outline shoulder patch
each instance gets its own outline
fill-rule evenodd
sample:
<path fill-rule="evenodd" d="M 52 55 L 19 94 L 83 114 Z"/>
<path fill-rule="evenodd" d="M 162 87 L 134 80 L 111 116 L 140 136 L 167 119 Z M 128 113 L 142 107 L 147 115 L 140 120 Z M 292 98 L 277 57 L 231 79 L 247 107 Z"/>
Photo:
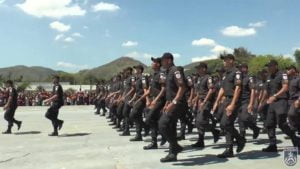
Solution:
<path fill-rule="evenodd" d="M 288 78 L 287 74 L 283 73 L 282 75 L 284 80 L 288 80 Z"/>
<path fill-rule="evenodd" d="M 179 71 L 175 71 L 174 73 L 176 78 L 179 79 L 183 78 L 181 77 L 181 73 Z"/>

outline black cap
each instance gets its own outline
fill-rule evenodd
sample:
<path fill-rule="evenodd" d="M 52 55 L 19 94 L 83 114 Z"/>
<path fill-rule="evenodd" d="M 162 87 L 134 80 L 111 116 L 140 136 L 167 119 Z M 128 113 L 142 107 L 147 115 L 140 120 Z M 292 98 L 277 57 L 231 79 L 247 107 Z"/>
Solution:
<path fill-rule="evenodd" d="M 4 83 L 8 84 L 13 85 L 13 81 L 12 80 L 8 80 Z"/>
<path fill-rule="evenodd" d="M 286 71 L 287 70 L 293 69 L 297 71 L 297 68 L 293 65 L 289 65 L 291 66 L 286 67 Z"/>
<path fill-rule="evenodd" d="M 201 62 L 196 66 L 195 67 L 196 69 L 205 68 L 207 69 L 207 64 L 203 62 Z"/>
<path fill-rule="evenodd" d="M 271 66 L 278 65 L 278 62 L 275 60 L 274 59 L 270 60 L 267 64 L 264 65 L 267 67 Z"/>
<path fill-rule="evenodd" d="M 132 67 L 135 69 L 141 69 L 143 72 L 144 68 L 143 65 L 137 65 Z"/>
<path fill-rule="evenodd" d="M 168 52 L 166 54 L 165 52 L 161 58 L 162 60 L 165 59 L 172 59 L 173 61 L 174 58 L 172 54 Z"/>
<path fill-rule="evenodd" d="M 125 71 L 131 71 L 132 73 L 133 69 L 130 67 L 128 67 L 123 70 Z"/>
<path fill-rule="evenodd" d="M 161 58 L 160 57 L 156 58 L 152 57 L 151 58 L 152 61 L 157 63 L 161 63 Z"/>
<path fill-rule="evenodd" d="M 52 75 L 53 80 L 54 79 L 58 79 L 59 80 L 60 79 L 59 75 Z"/>
<path fill-rule="evenodd" d="M 224 54 L 226 55 L 221 55 L 220 58 L 221 59 L 223 60 L 227 58 L 235 60 L 235 58 L 233 54 Z"/>

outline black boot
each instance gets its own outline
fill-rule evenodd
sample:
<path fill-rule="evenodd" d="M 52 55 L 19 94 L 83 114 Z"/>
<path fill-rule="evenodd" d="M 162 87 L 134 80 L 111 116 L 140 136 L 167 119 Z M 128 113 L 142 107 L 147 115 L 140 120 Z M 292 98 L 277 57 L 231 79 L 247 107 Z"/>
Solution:
<path fill-rule="evenodd" d="M 49 136 L 58 136 L 58 132 L 55 132 L 54 130 L 54 132 L 48 135 Z"/>
<path fill-rule="evenodd" d="M 234 157 L 233 152 L 233 146 L 231 145 L 227 147 L 225 151 L 221 154 L 217 155 L 218 158 L 229 158 Z"/>
<path fill-rule="evenodd" d="M 194 144 L 191 145 L 191 147 L 198 148 L 204 148 L 205 147 L 204 142 L 204 136 L 200 134 L 199 133 L 198 141 Z"/>
<path fill-rule="evenodd" d="M 61 130 L 62 127 L 64 122 L 63 120 L 59 120 L 58 125 L 58 130 Z"/>
<path fill-rule="evenodd" d="M 177 140 L 181 141 L 179 140 L 185 140 L 185 136 L 186 135 L 182 134 L 178 136 L 177 139 Z"/>
<path fill-rule="evenodd" d="M 267 147 L 262 149 L 263 152 L 278 152 L 276 143 L 275 145 L 270 145 Z"/>
<path fill-rule="evenodd" d="M 143 141 L 141 134 L 137 134 L 135 137 L 130 139 L 130 141 L 133 141 L 131 142 L 136 141 Z"/>
<path fill-rule="evenodd" d="M 165 162 L 172 162 L 177 161 L 177 155 L 173 154 L 168 154 L 167 156 L 161 159 L 160 158 L 160 162 L 164 163 Z"/>
<path fill-rule="evenodd" d="M 242 151 L 244 149 L 246 141 L 244 138 L 241 138 L 237 140 L 237 148 L 236 152 L 238 153 Z"/>
<path fill-rule="evenodd" d="M 19 131 L 22 125 L 22 121 L 18 121 L 17 124 L 18 129 Z"/>
<path fill-rule="evenodd" d="M 220 130 L 214 129 L 212 133 L 213 134 L 214 142 L 215 143 L 217 143 L 220 137 Z"/>
<path fill-rule="evenodd" d="M 130 136 L 130 132 L 128 131 L 123 131 L 123 133 L 119 135 L 122 136 Z"/>
<path fill-rule="evenodd" d="M 12 132 L 11 131 L 11 127 L 10 127 L 4 132 L 1 133 L 4 134 L 11 134 Z"/>
<path fill-rule="evenodd" d="M 144 137 L 147 137 L 149 135 L 150 131 L 150 130 L 149 126 L 145 126 L 144 129 Z"/>
<path fill-rule="evenodd" d="M 162 137 L 161 139 L 160 146 L 162 146 L 168 141 L 166 139 Z"/>
<path fill-rule="evenodd" d="M 258 127 L 254 129 L 253 132 L 253 139 L 257 139 L 260 133 L 260 130 L 262 130 Z"/>
<path fill-rule="evenodd" d="M 156 142 L 152 142 L 148 145 L 143 147 L 144 150 L 157 149 L 158 147 L 157 143 Z"/>
<path fill-rule="evenodd" d="M 188 134 L 191 134 L 193 130 L 194 126 L 193 124 L 189 124 L 188 127 Z"/>

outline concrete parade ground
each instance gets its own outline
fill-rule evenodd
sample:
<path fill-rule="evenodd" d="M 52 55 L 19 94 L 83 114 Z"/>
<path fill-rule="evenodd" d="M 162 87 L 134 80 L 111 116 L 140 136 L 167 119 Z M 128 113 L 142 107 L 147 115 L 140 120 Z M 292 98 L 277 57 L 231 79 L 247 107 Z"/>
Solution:
<path fill-rule="evenodd" d="M 59 118 L 65 121 L 59 137 L 49 137 L 48 135 L 52 130 L 51 122 L 44 117 L 47 107 L 19 107 L 16 112 L 15 118 L 23 121 L 23 125 L 20 131 L 16 131 L 16 127 L 13 128 L 13 134 L 9 135 L 0 135 L 0 169 L 178 169 L 182 168 L 189 169 L 209 168 L 232 169 L 263 169 L 300 168 L 300 161 L 295 166 L 289 167 L 284 163 L 284 157 L 283 148 L 287 146 L 292 146 L 290 140 L 284 139 L 285 135 L 278 131 L 279 153 L 263 153 L 260 150 L 268 145 L 267 134 L 261 134 L 258 140 L 252 140 L 252 131 L 247 130 L 247 143 L 243 152 L 236 154 L 234 158 L 226 159 L 220 159 L 215 156 L 223 152 L 225 140 L 224 136 L 220 139 L 218 143 L 214 145 L 211 133 L 207 133 L 205 139 L 206 149 L 194 149 L 189 146 L 195 142 L 197 136 L 195 128 L 192 134 L 187 135 L 185 140 L 178 142 L 184 147 L 184 151 L 178 155 L 178 161 L 171 163 L 160 163 L 160 158 L 164 157 L 167 153 L 168 144 L 160 146 L 158 150 L 143 150 L 143 146 L 150 144 L 150 137 L 145 137 L 143 142 L 129 142 L 129 139 L 135 135 L 134 129 L 131 129 L 131 136 L 121 137 L 117 131 L 110 126 L 107 118 L 94 115 L 94 106 L 64 106 L 60 111 Z M 0 122 L 0 130 L 5 131 L 7 124 L 2 115 Z"/>

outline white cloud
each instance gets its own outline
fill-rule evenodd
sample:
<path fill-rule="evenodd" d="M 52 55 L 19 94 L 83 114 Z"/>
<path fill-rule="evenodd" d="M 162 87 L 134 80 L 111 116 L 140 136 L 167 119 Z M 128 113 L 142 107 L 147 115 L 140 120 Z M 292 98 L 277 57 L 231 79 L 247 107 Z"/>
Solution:
<path fill-rule="evenodd" d="M 292 51 L 300 50 L 300 46 L 298 47 L 296 47 L 292 48 Z"/>
<path fill-rule="evenodd" d="M 59 18 L 57 19 L 67 16 L 84 16 L 87 12 L 78 5 L 72 3 L 72 0 L 24 0 L 26 1 L 20 4 L 15 5 L 27 14 L 40 18 L 44 17 L 55 18 Z"/>
<path fill-rule="evenodd" d="M 83 26 L 84 29 L 88 29 L 88 26 Z"/>
<path fill-rule="evenodd" d="M 4 0 L 0 0 L 0 4 L 4 3 L 6 1 Z"/>
<path fill-rule="evenodd" d="M 75 33 L 73 33 L 72 36 L 75 37 L 82 37 L 84 36 L 77 32 Z"/>
<path fill-rule="evenodd" d="M 131 52 L 125 55 L 125 56 L 135 58 L 150 59 L 151 57 L 155 57 L 155 55 L 147 53 L 140 53 L 136 51 L 132 51 L 134 52 Z"/>
<path fill-rule="evenodd" d="M 222 30 L 221 31 L 223 35 L 233 37 L 241 37 L 255 35 L 256 33 L 256 32 L 255 28 L 244 28 L 237 26 L 230 26 L 228 27 L 227 27 Z"/>
<path fill-rule="evenodd" d="M 58 34 L 55 38 L 56 42 L 57 41 L 63 38 L 64 36 L 64 34 Z"/>
<path fill-rule="evenodd" d="M 266 23 L 268 22 L 264 21 L 258 21 L 260 22 L 249 23 L 249 27 L 253 27 L 257 28 L 258 27 L 262 27 L 266 26 Z"/>
<path fill-rule="evenodd" d="M 202 38 L 198 40 L 194 40 L 192 43 L 192 45 L 197 46 L 209 46 L 211 47 L 210 52 L 211 54 L 206 56 L 202 56 L 194 57 L 192 58 L 192 62 L 199 62 L 205 60 L 213 59 L 217 59 L 220 54 L 225 52 L 228 53 L 232 53 L 233 51 L 233 49 L 224 46 L 217 43 L 215 40 L 206 38 Z"/>
<path fill-rule="evenodd" d="M 57 61 L 57 66 L 60 67 L 66 68 L 77 69 L 85 69 L 89 67 L 88 65 L 79 65 L 71 63 L 60 61 L 58 63 Z"/>
<path fill-rule="evenodd" d="M 217 55 L 224 52 L 228 53 L 232 53 L 233 51 L 233 49 L 220 45 L 216 45 L 215 47 L 211 49 L 211 52 Z"/>
<path fill-rule="evenodd" d="M 134 41 L 128 41 L 121 44 L 123 45 L 121 46 L 126 47 L 131 47 L 139 45 L 138 44 L 138 42 Z"/>
<path fill-rule="evenodd" d="M 71 37 L 67 37 L 63 40 L 66 42 L 74 42 L 75 40 Z"/>
<path fill-rule="evenodd" d="M 180 58 L 182 56 L 178 53 L 173 53 L 174 58 Z"/>
<path fill-rule="evenodd" d="M 210 56 L 204 56 L 196 57 L 192 58 L 192 62 L 194 63 L 195 62 L 200 62 L 205 60 L 216 59 L 219 57 L 216 55 L 212 55 Z"/>
<path fill-rule="evenodd" d="M 53 21 L 55 22 L 50 23 L 50 27 L 55 30 L 61 32 L 66 32 L 70 30 L 71 28 L 71 26 L 69 25 L 67 25 L 58 21 Z"/>
<path fill-rule="evenodd" d="M 193 40 L 192 43 L 193 46 L 215 46 L 216 44 L 216 42 L 212 39 L 204 38 L 202 38 L 198 40 Z"/>
<path fill-rule="evenodd" d="M 119 6 L 111 3 L 109 3 L 101 2 L 93 6 L 92 7 L 94 12 L 102 11 L 106 11 L 113 12 L 119 10 L 120 8 Z"/>

